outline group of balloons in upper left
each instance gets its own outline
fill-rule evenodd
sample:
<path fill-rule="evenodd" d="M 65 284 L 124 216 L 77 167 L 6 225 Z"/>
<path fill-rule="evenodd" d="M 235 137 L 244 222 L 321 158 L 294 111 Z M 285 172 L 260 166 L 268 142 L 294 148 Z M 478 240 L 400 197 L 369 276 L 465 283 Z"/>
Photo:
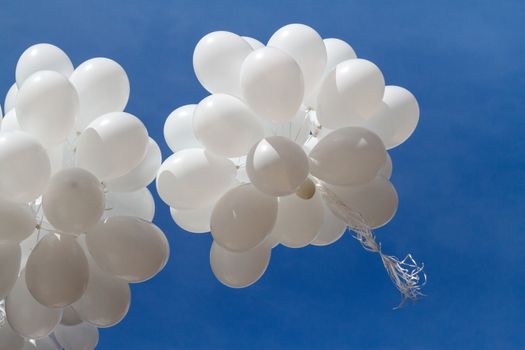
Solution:
<path fill-rule="evenodd" d="M 27 49 L 20 57 L 16 67 L 16 80 L 6 96 L 4 107 L 5 115 L 0 122 L 0 349 L 18 350 L 23 349 L 94 349 L 98 342 L 98 329 L 113 326 L 124 318 L 130 306 L 130 283 L 142 282 L 156 275 L 166 264 L 169 254 L 169 243 L 162 231 L 152 223 L 155 207 L 152 195 L 146 187 L 154 180 L 161 161 L 161 151 L 140 119 L 124 111 L 129 98 L 130 86 L 126 72 L 117 62 L 106 58 L 89 59 L 75 68 L 67 55 L 58 47 L 47 44 L 37 44 Z"/>

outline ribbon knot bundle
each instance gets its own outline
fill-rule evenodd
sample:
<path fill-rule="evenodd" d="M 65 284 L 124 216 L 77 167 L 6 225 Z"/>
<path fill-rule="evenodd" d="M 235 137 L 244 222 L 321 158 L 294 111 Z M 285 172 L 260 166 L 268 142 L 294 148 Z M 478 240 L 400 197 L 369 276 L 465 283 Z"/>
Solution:
<path fill-rule="evenodd" d="M 212 232 L 213 240 L 209 262 L 215 275 L 223 284 L 235 288 L 247 287 L 259 279 L 268 267 L 272 248 L 280 244 L 294 249 L 310 245 L 324 246 L 337 241 L 349 227 L 366 250 L 379 253 L 387 271 L 402 295 L 402 300 L 418 298 L 425 276 L 421 268 L 410 258 L 403 260 L 383 254 L 371 230 L 386 224 L 395 214 L 398 203 L 397 193 L 389 180 L 393 165 L 387 151 L 403 143 L 415 130 L 419 117 L 419 108 L 415 97 L 406 89 L 396 86 L 386 86 L 382 72 L 374 63 L 357 57 L 351 45 L 339 39 L 324 39 L 313 29 L 303 24 L 292 24 L 279 28 L 265 45 L 255 39 L 224 31 L 212 32 L 201 39 L 194 49 L 193 66 L 198 80 L 210 94 L 197 104 L 182 106 L 171 113 L 165 123 L 164 136 L 173 153 L 160 167 L 156 182 L 159 195 L 170 206 L 173 219 L 183 229 L 196 233 Z"/>
<path fill-rule="evenodd" d="M 138 118 L 123 111 L 128 101 L 130 89 L 127 74 L 117 62 L 104 58 L 93 58 L 74 68 L 69 58 L 61 49 L 49 44 L 38 44 L 27 49 L 19 59 L 16 69 L 16 82 L 9 91 L 4 104 L 6 114 L 0 127 L 0 349 L 94 349 L 98 342 L 98 328 L 110 327 L 124 319 L 130 305 L 130 283 L 142 282 L 154 276 L 165 266 L 169 253 L 168 242 L 160 229 L 152 223 L 155 207 L 153 199 L 146 186 L 153 181 L 161 162 L 160 150 Z"/>

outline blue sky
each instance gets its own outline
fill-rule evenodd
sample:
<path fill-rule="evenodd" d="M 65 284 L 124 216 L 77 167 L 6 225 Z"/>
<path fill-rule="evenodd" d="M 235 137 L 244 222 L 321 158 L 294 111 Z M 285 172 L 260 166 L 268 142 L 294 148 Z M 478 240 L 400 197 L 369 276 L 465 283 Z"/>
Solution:
<path fill-rule="evenodd" d="M 401 256 L 410 251 L 425 264 L 429 279 L 423 301 L 394 312 L 398 297 L 376 256 L 367 253 L 348 235 L 330 247 L 293 250 L 280 247 L 274 251 L 269 269 L 257 285 L 239 291 L 222 286 L 212 275 L 208 260 L 210 236 L 185 233 L 170 220 L 168 208 L 157 199 L 156 223 L 167 233 L 173 253 L 165 270 L 150 282 L 132 286 L 132 307 L 126 319 L 115 327 L 101 331 L 100 349 L 518 349 L 525 349 L 525 234 L 525 29 L 525 1 L 440 1 L 418 0 L 394 1 L 199 1 L 0 1 L 0 93 L 5 94 L 13 81 L 16 59 L 28 45 L 48 41 L 63 48 L 76 65 L 93 56 L 107 56 L 121 63 L 130 75 L 132 93 L 127 111 L 141 117 L 167 157 L 170 153 L 161 135 L 164 118 L 179 105 L 197 102 L 207 94 L 195 78 L 191 62 L 194 44 L 206 33 L 216 30 L 227 30 L 266 41 L 274 30 L 287 23 L 300 22 L 313 26 L 325 37 L 338 37 L 350 42 L 359 56 L 373 61 L 383 70 L 387 83 L 408 87 L 418 98 L 421 109 L 420 123 L 413 137 L 391 152 L 394 163 L 393 182 L 401 198 L 397 216 L 377 234 L 387 252 Z"/>

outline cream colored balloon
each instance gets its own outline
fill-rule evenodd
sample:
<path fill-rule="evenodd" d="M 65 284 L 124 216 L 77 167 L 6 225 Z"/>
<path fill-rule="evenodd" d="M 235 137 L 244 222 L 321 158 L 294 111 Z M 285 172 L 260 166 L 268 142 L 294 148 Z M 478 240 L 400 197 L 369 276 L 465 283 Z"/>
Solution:
<path fill-rule="evenodd" d="M 164 161 L 159 170 L 156 182 L 157 190 L 161 199 L 171 207 L 178 209 L 193 209 L 207 207 L 216 202 L 218 198 L 230 188 L 235 178 L 236 171 L 236 167 L 229 159 L 214 155 L 202 149 L 185 149 L 174 154 Z"/>
<path fill-rule="evenodd" d="M 271 253 L 271 247 L 263 243 L 245 252 L 235 252 L 227 250 L 214 241 L 212 244 L 210 252 L 210 263 L 213 273 L 220 282 L 229 287 L 234 288 L 245 288 L 251 285 L 260 279 L 266 270 L 269 264 Z"/>
<path fill-rule="evenodd" d="M 0 242 L 0 300 L 6 297 L 18 278 L 18 274 L 20 269 L 21 257 L 21 249 L 18 243 L 8 242 Z"/>
<path fill-rule="evenodd" d="M 83 322 L 78 313 L 71 305 L 64 307 L 62 318 L 60 323 L 63 325 L 70 326 L 77 325 Z M 87 254 L 85 249 L 84 251 L 87 258 Z"/>
<path fill-rule="evenodd" d="M 7 112 L 1 122 L 0 129 L 2 132 L 7 131 L 20 131 L 22 130 L 17 118 L 15 109 L 13 108 L 8 112 Z"/>
<path fill-rule="evenodd" d="M 139 218 L 149 222 L 153 221 L 155 210 L 155 204 L 154 199 L 148 188 L 143 188 L 136 191 L 130 192 L 110 192 L 106 193 L 106 209 L 103 214 L 103 218 L 108 218 L 114 216 L 130 216 Z"/>
<path fill-rule="evenodd" d="M 381 140 L 378 136 L 366 129 L 359 127 L 345 127 L 332 132 L 320 140 L 309 154 L 310 162 L 310 169 L 312 174 L 325 182 L 336 185 L 356 185 L 368 182 L 375 178 L 379 171 L 385 163 L 386 159 L 386 152 L 383 144 Z"/>
<path fill-rule="evenodd" d="M 342 237 L 346 230 L 347 224 L 334 214 L 332 212 L 323 199 L 324 217 L 323 222 L 319 232 L 311 244 L 317 246 L 326 246 L 334 243 Z"/>
<path fill-rule="evenodd" d="M 98 344 L 99 338 L 99 333 L 96 327 L 87 323 L 82 323 L 75 326 L 67 326 L 61 325 L 57 326 L 54 334 L 59 344 L 66 350 L 94 350 Z"/>
<path fill-rule="evenodd" d="M 378 175 L 385 177 L 386 179 L 390 179 L 391 176 L 393 171 L 393 165 L 391 157 L 387 151 L 387 155 L 385 163 L 378 173 Z"/>
<path fill-rule="evenodd" d="M 382 176 L 378 176 L 372 181 L 363 185 L 357 186 L 328 186 L 341 201 L 352 210 L 362 215 L 366 223 L 373 229 L 378 228 L 387 224 L 392 219 L 396 212 L 398 207 L 398 198 L 396 190 L 390 182 Z M 336 210 L 333 214 L 337 214 Z"/>
<path fill-rule="evenodd" d="M 196 105 L 192 104 L 190 105 L 185 105 L 178 108 L 171 113 L 166 120 L 164 125 L 163 132 L 165 140 L 171 150 L 175 153 L 184 149 L 191 148 L 202 148 L 202 144 L 196 139 L 193 129 L 193 122 L 194 112 Z"/>
<path fill-rule="evenodd" d="M 115 112 L 103 115 L 97 118 L 86 127 L 78 139 L 76 150 L 76 159 L 78 166 L 89 170 L 101 180 L 107 180 L 123 176 L 139 165 L 145 156 L 149 140 L 148 133 L 143 123 L 136 117 L 128 113 L 122 112 Z"/>
<path fill-rule="evenodd" d="M 20 350 L 24 349 L 25 339 L 13 331 L 7 322 L 0 327 L 0 349 L 5 350 Z"/>
<path fill-rule="evenodd" d="M 37 222 L 36 223 L 35 214 L 27 204 L 16 203 L 2 198 L 0 198 L 0 242 L 6 242 L 17 243 L 22 241 L 31 235 L 31 233 L 35 230 Z"/>
<path fill-rule="evenodd" d="M 48 336 L 60 322 L 62 315 L 62 309 L 58 308 L 49 308 L 39 303 L 30 293 L 26 285 L 25 270 L 23 270 L 20 275 L 15 284 L 6 298 L 6 310 L 7 320 L 14 331 L 20 335 L 27 338 L 38 339 Z"/>
<path fill-rule="evenodd" d="M 252 48 L 254 50 L 261 48 L 263 48 L 265 45 L 256 39 L 251 37 L 243 36 L 242 37 Z"/>
<path fill-rule="evenodd" d="M 89 277 L 89 271 L 87 259 L 82 249 L 77 242 L 75 237 L 65 234 L 50 233 L 40 240 L 29 256 L 26 266 L 25 275 L 27 286 L 33 297 L 40 303 L 48 307 L 61 308 L 71 304 L 79 299 L 83 294 L 86 289 Z"/>
<path fill-rule="evenodd" d="M 210 232 L 211 228 L 210 227 L 211 214 L 213 209 L 213 205 L 209 207 L 194 209 L 178 209 L 170 208 L 170 212 L 173 219 L 178 226 L 187 231 L 193 233 L 205 233 Z"/>
<path fill-rule="evenodd" d="M 142 282 L 151 278 L 163 269 L 169 256 L 169 244 L 163 232 L 155 225 L 138 218 L 126 216 L 114 216 L 104 220 L 87 232 L 86 243 L 90 254 L 101 269 L 129 282 Z"/>
<path fill-rule="evenodd" d="M 387 86 L 384 93 L 383 102 L 377 110 L 364 124 L 365 127 L 373 131 L 381 138 L 387 149 L 391 149 L 401 144 L 407 140 L 414 131 L 418 123 L 420 111 L 417 101 L 413 94 L 409 91 L 401 87 L 395 86 Z"/>
<path fill-rule="evenodd" d="M 246 251 L 254 247 L 264 240 L 273 229 L 277 215 L 277 199 L 261 192 L 251 184 L 245 184 L 236 187 L 225 193 L 216 204 L 212 212 L 211 219 L 211 233 L 215 241 L 223 247 L 231 251 Z"/>
<path fill-rule="evenodd" d="M 4 114 L 6 115 L 15 107 L 16 101 L 16 97 L 18 93 L 18 88 L 15 82 L 10 88 L 7 93 L 4 102 Z"/>
<path fill-rule="evenodd" d="M 105 198 L 102 186 L 99 180 L 87 170 L 80 168 L 70 168 L 59 171 L 52 177 L 46 190 L 42 197 L 42 207 L 47 219 L 53 226 L 59 230 L 70 233 L 79 233 L 96 224 L 102 216 L 105 208 Z"/>
<path fill-rule="evenodd" d="M 112 275 L 100 269 L 88 252 L 84 235 L 78 239 L 87 257 L 89 265 L 90 276 L 87 288 L 82 297 L 72 305 L 81 319 L 99 328 L 104 328 L 113 326 L 120 322 L 128 312 L 130 304 L 130 289 L 127 282 Z"/>
<path fill-rule="evenodd" d="M 26 203 L 34 200 L 42 194 L 49 180 L 51 172 L 49 157 L 41 144 L 34 138 L 28 134 L 18 131 L 0 132 L 0 195 L 13 201 L 21 203 Z"/>
<path fill-rule="evenodd" d="M 280 243 L 290 248 L 301 248 L 311 243 L 315 238 L 319 232 L 324 220 L 324 210 L 321 196 L 317 190 L 312 198 L 308 199 L 303 199 L 295 194 L 283 197 L 279 197 L 278 212 L 277 219 L 272 234 L 276 236 Z"/>

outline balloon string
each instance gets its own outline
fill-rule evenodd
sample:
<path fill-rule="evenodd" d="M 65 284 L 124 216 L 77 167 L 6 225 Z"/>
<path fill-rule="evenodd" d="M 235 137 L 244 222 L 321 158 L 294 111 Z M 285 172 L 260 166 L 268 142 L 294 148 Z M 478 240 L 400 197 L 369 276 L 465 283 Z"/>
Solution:
<path fill-rule="evenodd" d="M 354 238 L 359 241 L 364 249 L 370 252 L 378 253 L 387 272 L 392 282 L 401 294 L 401 303 L 393 309 L 402 308 L 408 299 L 414 302 L 424 295 L 422 289 L 426 283 L 427 277 L 424 271 L 424 264 L 418 265 L 410 253 L 402 260 L 394 256 L 384 254 L 381 248 L 381 244 L 377 242 L 372 230 L 366 223 L 362 215 L 353 210 L 342 201 L 330 190 L 317 179 L 315 179 L 316 186 L 329 206 L 339 218 L 343 219 L 347 224 L 349 229 L 355 233 Z"/>

